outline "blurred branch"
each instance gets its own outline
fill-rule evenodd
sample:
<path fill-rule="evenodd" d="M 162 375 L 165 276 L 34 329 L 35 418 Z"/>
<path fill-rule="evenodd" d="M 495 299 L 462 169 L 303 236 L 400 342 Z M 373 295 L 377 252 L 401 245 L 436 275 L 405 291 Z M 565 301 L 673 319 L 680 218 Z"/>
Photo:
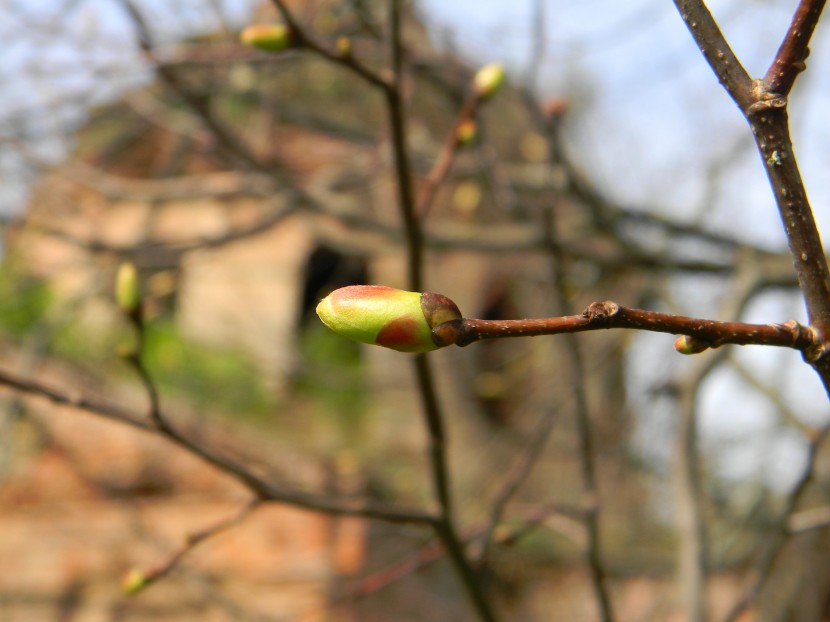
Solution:
<path fill-rule="evenodd" d="M 772 528 L 763 539 L 764 546 L 752 571 L 752 575 L 744 591 L 743 595 L 731 609 L 725 618 L 725 622 L 736 622 L 742 618 L 745 611 L 754 604 L 770 577 L 778 560 L 785 549 L 791 535 L 801 533 L 810 529 L 804 515 L 794 515 L 796 508 L 815 476 L 815 470 L 822 445 L 830 433 L 830 422 L 812 431 L 808 438 L 807 459 L 798 479 L 786 497 L 783 509 L 775 520 Z"/>
<path fill-rule="evenodd" d="M 243 164 L 256 170 L 267 171 L 271 165 L 264 161 L 255 154 L 240 135 L 218 119 L 211 109 L 209 101 L 192 92 L 174 68 L 156 60 L 154 52 L 154 38 L 148 25 L 142 14 L 131 0 L 119 0 L 132 20 L 138 32 L 139 43 L 146 56 L 152 61 L 159 76 L 197 115 L 216 138 L 227 154 Z"/>
<path fill-rule="evenodd" d="M 458 148 L 462 145 L 459 136 L 459 131 L 465 123 L 472 123 L 479 99 L 472 94 L 467 98 L 458 114 L 452 127 L 448 133 L 444 144 L 431 170 L 422 183 L 418 195 L 416 211 L 422 219 L 426 218 L 435 196 L 436 191 L 447 176 L 450 170 Z"/>
<path fill-rule="evenodd" d="M 775 408 L 782 422 L 793 427 L 804 435 L 809 435 L 810 427 L 798 417 L 792 406 L 788 403 L 776 384 L 765 381 L 758 377 L 735 356 L 729 356 L 730 367 L 737 372 L 742 379 L 756 391 L 768 399 Z"/>
<path fill-rule="evenodd" d="M 721 351 L 711 356 L 697 359 L 680 380 L 675 384 L 673 393 L 680 412 L 675 442 L 674 466 L 675 508 L 674 512 L 679 538 L 678 573 L 677 581 L 689 622 L 703 622 L 707 617 L 706 581 L 709 568 L 709 555 L 704 504 L 705 494 L 703 486 L 697 434 L 699 399 L 702 384 L 727 357 L 727 351 Z M 745 255 L 737 266 L 734 285 L 721 306 L 721 313 L 738 317 L 743 313 L 749 303 L 765 286 L 765 277 L 757 264 Z"/>
<path fill-rule="evenodd" d="M 478 561 L 479 565 L 487 564 L 489 551 L 495 531 L 501 521 L 508 504 L 528 478 L 542 453 L 553 429 L 553 425 L 556 420 L 557 411 L 552 409 L 542 415 L 536 427 L 531 435 L 531 440 L 513 464 L 491 506 L 489 519 L 484 528 L 481 539 L 481 546 Z"/>
<path fill-rule="evenodd" d="M 229 475 L 250 490 L 263 502 L 286 503 L 305 509 L 335 515 L 348 515 L 385 520 L 392 522 L 432 525 L 435 519 L 432 515 L 418 510 L 411 510 L 351 499 L 342 499 L 326 494 L 316 494 L 277 485 L 263 479 L 232 459 L 196 443 L 168 424 L 169 431 L 163 431 L 145 419 L 109 403 L 85 397 L 78 393 L 66 392 L 37 381 L 20 377 L 0 369 L 0 385 L 25 394 L 45 398 L 54 403 L 63 405 L 165 437 L 189 452 Z M 161 418 L 167 422 L 167 417 L 161 412 Z"/>
<path fill-rule="evenodd" d="M 336 603 L 362 598 L 375 593 L 401 579 L 443 558 L 446 553 L 446 548 L 441 540 L 428 543 L 412 553 L 378 571 L 358 579 L 354 584 L 335 597 Z M 501 546 L 510 546 L 536 529 L 549 523 L 552 517 L 558 514 L 571 521 L 567 513 L 553 506 L 545 506 L 531 511 L 513 526 L 503 528 L 494 538 L 492 533 L 488 536 L 488 527 L 466 530 L 462 536 L 465 546 L 493 536 L 493 542 Z"/>
<path fill-rule="evenodd" d="M 435 533 L 443 543 L 462 583 L 480 619 L 486 622 L 495 622 L 497 617 L 465 552 L 464 547 L 455 530 L 447 458 L 447 445 L 443 416 L 438 400 L 430 363 L 425 355 L 417 355 L 414 361 L 418 390 L 422 400 L 423 414 L 429 438 L 428 454 L 433 485 L 439 506 L 439 515 L 434 524 Z M 408 152 L 403 85 L 403 48 L 401 28 L 401 0 L 390 0 L 388 4 L 389 12 L 389 41 L 392 76 L 391 86 L 384 91 L 388 112 L 399 210 L 402 218 L 406 243 L 408 286 L 412 291 L 423 291 L 423 236 L 415 202 L 411 168 Z"/>
<path fill-rule="evenodd" d="M 603 562 L 600 526 L 601 506 L 597 476 L 597 462 L 586 380 L 587 370 L 580 345 L 574 334 L 568 333 L 563 340 L 569 361 L 568 370 L 575 402 L 575 411 L 582 492 L 585 509 L 583 518 L 586 531 L 585 556 L 593 592 L 600 618 L 604 622 L 613 622 L 616 617 L 607 584 L 607 577 Z M 558 313 L 564 315 L 572 313 L 567 287 L 567 260 L 561 248 L 560 241 L 561 214 L 557 210 L 557 203 L 551 203 L 542 213 L 541 224 L 545 232 Z M 545 125 L 549 160 L 552 166 L 560 165 L 562 160 L 560 118 L 555 116 Z M 615 303 L 607 307 L 594 303 L 582 314 L 597 312 L 596 317 L 603 316 L 607 313 L 615 314 L 619 308 Z M 537 53 L 541 54 L 544 49 L 543 43 L 536 43 Z M 536 6 L 539 20 L 543 15 L 541 4 Z M 537 35 L 545 40 L 541 30 Z"/>
<path fill-rule="evenodd" d="M 824 528 L 830 526 L 830 506 L 824 506 L 790 514 L 788 521 L 788 530 L 792 535 L 803 533 L 807 531 Z"/>
<path fill-rule="evenodd" d="M 127 575 L 125 582 L 125 588 L 134 593 L 147 587 L 166 576 L 176 568 L 184 558 L 188 554 L 201 543 L 242 523 L 262 502 L 258 499 L 254 499 L 243 506 L 238 512 L 227 518 L 220 521 L 209 527 L 189 535 L 183 544 L 163 562 L 152 568 L 140 571 L 133 571 Z M 131 579 L 135 581 L 133 585 L 129 584 Z"/>
<path fill-rule="evenodd" d="M 318 41 L 305 29 L 298 22 L 283 0 L 270 0 L 290 30 L 295 41 L 295 45 L 308 49 L 332 63 L 345 67 L 369 83 L 386 91 L 391 89 L 389 82 L 383 77 L 367 67 L 348 54 L 344 55 L 332 51 Z"/>

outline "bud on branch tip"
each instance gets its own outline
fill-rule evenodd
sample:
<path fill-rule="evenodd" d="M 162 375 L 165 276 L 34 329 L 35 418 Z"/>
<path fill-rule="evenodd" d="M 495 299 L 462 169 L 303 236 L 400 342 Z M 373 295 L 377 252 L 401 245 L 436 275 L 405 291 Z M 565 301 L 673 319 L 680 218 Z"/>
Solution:
<path fill-rule="evenodd" d="M 487 100 L 497 93 L 503 85 L 506 77 L 504 69 L 500 64 L 494 63 L 485 66 L 478 70 L 473 79 L 474 89 L 477 96 L 480 100 Z"/>
<path fill-rule="evenodd" d="M 134 264 L 130 262 L 125 262 L 120 265 L 116 276 L 115 289 L 115 295 L 117 303 L 122 310 L 129 315 L 136 313 L 141 305 L 141 291 L 138 278 L 138 273 Z"/>
<path fill-rule="evenodd" d="M 121 586 L 124 593 L 128 595 L 135 595 L 149 585 L 149 578 L 140 569 L 133 568 L 123 577 Z"/>
<path fill-rule="evenodd" d="M 293 45 L 292 34 L 289 28 L 283 24 L 257 24 L 246 27 L 241 33 L 240 38 L 241 42 L 245 45 L 269 52 L 274 53 L 284 51 Z"/>
<path fill-rule="evenodd" d="M 315 310 L 325 325 L 338 334 L 368 344 L 379 345 L 403 352 L 428 352 L 442 347 L 433 338 L 432 329 L 448 321 L 461 319 L 461 314 L 454 302 L 442 294 L 410 292 L 384 286 L 358 285 L 335 290 L 320 302 Z"/>

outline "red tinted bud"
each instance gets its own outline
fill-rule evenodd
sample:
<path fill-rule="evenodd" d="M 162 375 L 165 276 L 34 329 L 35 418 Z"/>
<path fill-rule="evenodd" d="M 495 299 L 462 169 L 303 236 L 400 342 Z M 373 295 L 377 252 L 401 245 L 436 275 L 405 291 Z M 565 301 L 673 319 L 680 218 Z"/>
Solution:
<path fill-rule="evenodd" d="M 426 352 L 440 348 L 432 336 L 432 328 L 453 319 L 459 319 L 461 315 L 456 305 L 448 298 L 440 294 L 409 292 L 383 286 L 359 285 L 337 289 L 319 303 L 316 310 L 322 321 L 333 331 L 343 336 L 365 343 L 382 346 L 404 352 Z"/>

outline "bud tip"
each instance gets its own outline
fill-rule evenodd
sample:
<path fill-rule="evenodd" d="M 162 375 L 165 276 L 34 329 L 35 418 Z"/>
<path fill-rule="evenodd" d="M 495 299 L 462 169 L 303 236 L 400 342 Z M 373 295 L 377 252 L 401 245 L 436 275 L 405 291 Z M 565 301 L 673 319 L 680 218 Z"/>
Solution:
<path fill-rule="evenodd" d="M 484 100 L 488 99 L 497 93 L 501 88 L 505 82 L 506 76 L 503 66 L 497 63 L 493 63 L 485 66 L 478 70 L 473 79 L 475 92 L 480 100 Z"/>

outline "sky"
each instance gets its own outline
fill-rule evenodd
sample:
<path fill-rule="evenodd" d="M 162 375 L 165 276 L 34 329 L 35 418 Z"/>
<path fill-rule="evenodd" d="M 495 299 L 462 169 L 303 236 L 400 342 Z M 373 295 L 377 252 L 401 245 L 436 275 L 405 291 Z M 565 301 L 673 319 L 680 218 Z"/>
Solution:
<path fill-rule="evenodd" d="M 744 120 L 701 57 L 673 4 L 666 0 L 586 1 L 544 0 L 541 20 L 534 0 L 417 0 L 416 8 L 437 47 L 455 50 L 474 67 L 490 62 L 503 62 L 513 83 L 527 84 L 532 57 L 533 27 L 540 25 L 545 37 L 545 53 L 536 89 L 540 98 L 565 97 L 571 108 L 568 130 L 570 146 L 593 183 L 634 208 L 668 213 L 679 220 L 700 221 L 767 248 L 784 249 L 785 242 L 767 181 Z M 59 161 L 71 147 L 70 131 L 84 120 L 87 108 L 108 101 L 124 89 L 145 83 L 150 77 L 138 54 L 128 21 L 116 0 L 0 0 L 0 39 L 5 42 L 0 68 L 0 140 L 28 142 L 31 159 L 47 164 Z M 756 403 L 742 379 L 723 371 L 708 381 L 700 403 L 703 442 L 715 449 L 721 472 L 736 479 L 755 477 L 760 469 L 774 486 L 786 487 L 798 470 L 803 442 L 776 431 L 776 420 L 767 403 Z M 830 162 L 828 158 L 830 127 L 825 115 L 830 99 L 830 20 L 826 19 L 814 37 L 808 72 L 801 77 L 791 97 L 793 131 L 800 165 L 820 227 L 830 231 Z M 708 3 L 738 55 L 752 75 L 763 75 L 789 22 L 796 0 L 718 0 Z M 641 395 L 643 448 L 663 448 L 674 418 L 649 391 L 682 369 L 682 357 L 666 357 L 664 341 L 646 333 L 638 338 L 630 379 L 633 395 Z M 790 401 L 803 419 L 815 422 L 826 416 L 826 399 L 814 374 L 791 352 L 760 352 L 756 349 L 736 349 L 740 362 L 773 384 L 786 377 Z M 142 2 L 167 30 L 162 35 L 172 40 L 181 35 L 211 31 L 219 25 L 217 14 L 198 10 L 206 1 L 189 0 L 175 3 Z M 0 146 L 0 214 L 18 213 L 24 203 L 34 173 L 17 158 L 18 151 Z M 677 300 L 687 314 L 717 317 L 718 289 L 712 283 L 677 282 Z M 794 296 L 772 294 L 759 299 L 749 311 L 748 321 L 804 320 L 803 304 Z M 239 28 L 248 19 L 252 0 L 213 0 L 230 28 Z M 720 154 L 722 177 L 708 186 L 710 160 L 702 151 Z M 658 357 L 667 363 L 659 366 L 638 364 Z"/>

